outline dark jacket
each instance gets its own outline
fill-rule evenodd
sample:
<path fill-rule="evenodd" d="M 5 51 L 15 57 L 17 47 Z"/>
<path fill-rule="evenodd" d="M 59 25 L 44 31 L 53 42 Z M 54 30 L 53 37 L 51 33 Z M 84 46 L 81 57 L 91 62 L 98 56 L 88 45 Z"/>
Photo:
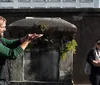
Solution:
<path fill-rule="evenodd" d="M 87 61 L 91 66 L 91 75 L 100 75 L 100 67 L 94 66 L 92 63 L 93 59 L 94 61 L 96 56 L 95 50 L 97 49 L 93 48 L 89 51 L 89 52 L 87 56 Z"/>

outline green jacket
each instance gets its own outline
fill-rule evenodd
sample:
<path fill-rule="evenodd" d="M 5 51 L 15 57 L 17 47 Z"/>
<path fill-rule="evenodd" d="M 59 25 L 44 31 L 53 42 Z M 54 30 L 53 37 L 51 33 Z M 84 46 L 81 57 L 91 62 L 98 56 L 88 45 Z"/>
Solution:
<path fill-rule="evenodd" d="M 6 66 L 8 66 L 6 62 L 8 59 L 12 60 L 17 58 L 18 56 L 22 56 L 24 52 L 24 51 L 21 47 L 20 45 L 21 43 L 19 39 L 9 40 L 3 37 L 1 37 L 0 48 L 0 79 L 2 79 L 9 80 L 7 79 L 8 71 L 8 67 Z"/>
<path fill-rule="evenodd" d="M 0 56 L 2 56 L 8 59 L 14 59 L 22 54 L 23 54 L 24 51 L 23 50 L 20 45 L 21 44 L 20 40 L 16 39 L 15 40 L 9 40 L 3 37 L 1 39 L 5 43 L 5 45 L 1 43 L 0 43 Z M 5 46 L 6 45 L 6 46 Z"/>

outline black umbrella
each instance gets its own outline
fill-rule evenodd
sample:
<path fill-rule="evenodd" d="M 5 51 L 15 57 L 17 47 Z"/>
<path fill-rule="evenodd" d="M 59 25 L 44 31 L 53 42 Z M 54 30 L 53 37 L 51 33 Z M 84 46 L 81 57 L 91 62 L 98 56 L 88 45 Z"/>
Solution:
<path fill-rule="evenodd" d="M 12 27 L 10 28 L 15 27 L 20 27 L 26 29 L 24 28 L 28 29 L 33 28 L 33 30 L 37 30 L 35 31 L 40 30 L 36 28 L 42 27 L 41 28 L 41 30 L 45 30 L 43 31 L 48 30 L 52 30 L 52 33 L 54 31 L 58 31 L 73 32 L 77 32 L 77 29 L 75 25 L 71 23 L 60 18 L 37 18 L 31 17 L 27 17 L 23 19 L 21 19 L 10 24 L 9 27 Z"/>

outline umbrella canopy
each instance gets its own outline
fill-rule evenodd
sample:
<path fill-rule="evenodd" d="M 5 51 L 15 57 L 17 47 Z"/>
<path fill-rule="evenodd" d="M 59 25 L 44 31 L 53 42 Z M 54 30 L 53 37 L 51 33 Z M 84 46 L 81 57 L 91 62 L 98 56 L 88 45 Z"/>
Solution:
<path fill-rule="evenodd" d="M 61 31 L 68 32 L 75 32 L 73 33 L 77 32 L 77 27 L 73 24 L 60 18 L 39 18 L 31 17 L 27 17 L 23 19 L 21 19 L 10 24 L 9 25 L 10 28 L 14 27 L 18 27 L 26 29 L 30 29 L 31 28 L 36 31 L 41 29 L 43 31 L 51 30 L 52 32 L 56 31 L 60 31 L 63 32 Z"/>

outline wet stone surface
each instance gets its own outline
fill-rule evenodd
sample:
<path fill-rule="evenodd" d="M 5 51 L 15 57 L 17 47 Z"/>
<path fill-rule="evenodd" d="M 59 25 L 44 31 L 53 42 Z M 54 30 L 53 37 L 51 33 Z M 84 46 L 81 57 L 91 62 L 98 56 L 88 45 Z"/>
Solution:
<path fill-rule="evenodd" d="M 28 52 L 29 51 L 25 52 L 24 63 L 25 61 L 24 68 L 24 73 L 25 71 L 24 78 L 25 80 L 34 81 L 34 80 L 47 81 L 55 81 L 53 80 L 57 81 L 59 72 L 59 68 L 58 66 L 59 64 L 58 59 L 59 55 L 58 57 L 58 52 L 55 50 L 48 51 L 44 52 L 46 51 L 43 52 L 43 50 L 41 51 L 36 51 L 39 49 L 34 49 L 33 48 L 32 53 Z M 29 55 L 31 56 L 28 56 Z"/>

